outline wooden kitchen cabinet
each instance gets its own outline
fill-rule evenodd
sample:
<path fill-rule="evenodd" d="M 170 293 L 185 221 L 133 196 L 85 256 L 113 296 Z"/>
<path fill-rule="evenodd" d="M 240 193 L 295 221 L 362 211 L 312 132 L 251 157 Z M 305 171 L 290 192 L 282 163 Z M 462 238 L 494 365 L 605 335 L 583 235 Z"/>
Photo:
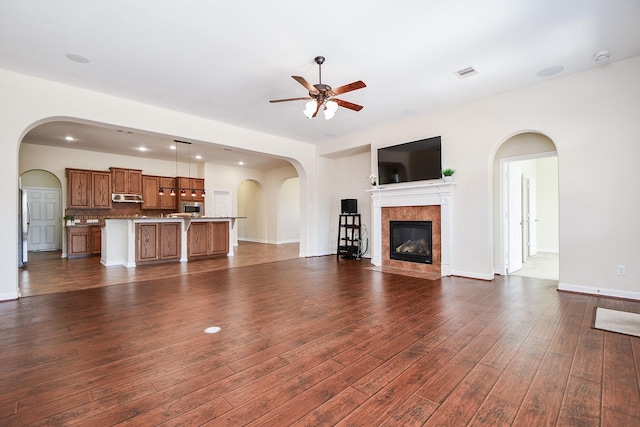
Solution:
<path fill-rule="evenodd" d="M 195 178 L 177 177 L 179 189 L 186 189 L 186 195 L 180 198 L 191 201 L 200 202 L 204 202 L 205 197 L 203 193 L 205 189 L 205 184 L 204 179 L 200 178 Z M 195 190 L 196 194 L 195 196 L 192 196 L 192 190 Z"/>
<path fill-rule="evenodd" d="M 67 208 L 76 209 L 110 209 L 112 204 L 111 197 L 111 173 L 107 172 L 75 169 L 66 169 L 67 181 Z"/>
<path fill-rule="evenodd" d="M 159 209 L 175 211 L 176 209 L 176 196 L 170 196 L 170 189 L 175 187 L 175 178 L 156 176 L 152 176 L 142 175 L 143 202 L 141 208 L 144 209 Z M 159 190 L 162 187 L 164 191 L 164 195 L 159 195 Z"/>
<path fill-rule="evenodd" d="M 192 221 L 189 228 L 187 236 L 188 246 L 188 258 L 191 259 L 219 255 L 226 255 L 229 251 L 229 226 L 227 222 L 216 222 L 210 221 L 200 222 Z"/>
<path fill-rule="evenodd" d="M 67 228 L 67 258 L 79 258 L 99 254 L 101 253 L 101 227 L 97 226 L 72 226 Z"/>
<path fill-rule="evenodd" d="M 97 226 L 92 226 L 94 227 L 90 227 L 91 246 L 91 254 L 101 254 L 102 232 L 101 227 Z"/>
<path fill-rule="evenodd" d="M 94 209 L 110 209 L 112 206 L 111 176 L 111 173 L 105 172 L 91 171 L 92 188 L 91 197 L 91 207 Z"/>
<path fill-rule="evenodd" d="M 142 195 L 142 171 L 133 169 L 115 168 L 110 168 L 112 179 L 112 193 L 129 194 L 135 194 Z"/>
<path fill-rule="evenodd" d="M 160 197 L 158 193 L 159 189 L 159 177 L 155 176 L 146 176 L 146 175 L 142 177 L 142 187 L 143 191 L 142 194 L 143 202 L 141 206 L 142 209 L 160 209 Z"/>
<path fill-rule="evenodd" d="M 136 223 L 136 263 L 139 264 L 164 262 L 173 261 L 179 261 L 181 254 L 181 222 L 151 222 L 147 223 Z"/>
<path fill-rule="evenodd" d="M 173 197 L 170 193 L 171 189 L 176 187 L 176 179 L 171 177 L 160 177 L 160 185 L 164 190 L 164 195 L 160 196 L 160 208 L 175 211 L 177 211 L 177 201 L 178 196 L 174 194 Z"/>
<path fill-rule="evenodd" d="M 85 170 L 66 169 L 66 173 L 68 186 L 67 193 L 67 208 L 87 209 L 91 208 L 91 171 Z"/>

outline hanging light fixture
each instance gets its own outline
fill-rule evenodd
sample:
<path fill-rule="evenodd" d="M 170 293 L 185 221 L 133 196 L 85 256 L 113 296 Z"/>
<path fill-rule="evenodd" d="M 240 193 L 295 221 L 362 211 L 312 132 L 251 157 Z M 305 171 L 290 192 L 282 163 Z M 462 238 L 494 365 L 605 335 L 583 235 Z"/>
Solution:
<path fill-rule="evenodd" d="M 175 167 L 176 171 L 175 172 L 174 186 L 172 189 L 171 187 L 170 196 L 176 197 L 176 191 L 178 180 L 177 182 L 178 176 L 178 146 L 179 142 L 178 140 L 174 140 L 175 146 L 172 147 L 175 151 Z"/>
<path fill-rule="evenodd" d="M 325 102 L 325 105 L 324 110 L 325 120 L 329 120 L 334 117 L 336 112 L 338 108 L 338 103 L 334 101 L 330 100 L 329 100 Z"/>
<path fill-rule="evenodd" d="M 315 100 L 311 100 L 306 103 L 306 107 L 303 111 L 304 115 L 308 118 L 311 119 L 317 108 L 317 101 Z"/>

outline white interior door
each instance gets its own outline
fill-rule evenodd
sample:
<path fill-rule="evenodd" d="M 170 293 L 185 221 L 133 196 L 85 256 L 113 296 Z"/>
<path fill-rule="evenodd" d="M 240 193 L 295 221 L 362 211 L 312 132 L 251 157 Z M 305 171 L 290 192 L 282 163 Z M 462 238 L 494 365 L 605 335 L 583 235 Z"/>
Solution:
<path fill-rule="evenodd" d="M 528 214 L 527 212 L 528 219 L 528 255 L 533 256 L 537 254 L 537 206 L 536 202 L 537 198 L 537 186 L 535 178 L 528 178 Z"/>
<path fill-rule="evenodd" d="M 213 207 L 214 209 L 213 216 L 220 217 L 226 217 L 231 216 L 232 212 L 231 200 L 231 196 L 230 191 L 214 190 L 214 200 Z"/>
<path fill-rule="evenodd" d="M 522 207 L 522 167 L 513 163 L 508 163 L 508 213 L 507 213 L 508 227 L 509 256 L 508 259 L 507 273 L 512 273 L 522 268 L 522 257 L 523 243 L 522 236 L 523 230 Z"/>
<path fill-rule="evenodd" d="M 28 251 L 48 251 L 61 249 L 61 233 L 62 225 L 60 215 L 61 211 L 60 204 L 60 190 L 49 188 L 24 188 L 27 192 L 27 199 L 30 215 L 30 222 L 28 234 Z"/>

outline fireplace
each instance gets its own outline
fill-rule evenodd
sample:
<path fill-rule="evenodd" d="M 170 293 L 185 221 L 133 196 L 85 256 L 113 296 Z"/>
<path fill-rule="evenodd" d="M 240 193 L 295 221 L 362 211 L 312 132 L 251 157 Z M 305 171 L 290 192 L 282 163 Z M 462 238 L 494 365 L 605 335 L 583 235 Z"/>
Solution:
<path fill-rule="evenodd" d="M 432 253 L 432 221 L 390 221 L 389 224 L 389 255 L 391 259 L 410 262 L 432 264 L 433 260 Z"/>
<path fill-rule="evenodd" d="M 436 181 L 408 185 L 391 185 L 368 190 L 372 197 L 372 205 L 371 262 L 374 266 L 397 269 L 408 270 L 412 272 L 433 273 L 443 276 L 451 275 L 452 217 L 452 196 L 455 183 L 447 183 Z M 391 221 L 430 221 L 432 230 L 431 241 L 431 264 L 424 263 L 408 262 L 391 258 L 390 233 L 389 225 Z"/>

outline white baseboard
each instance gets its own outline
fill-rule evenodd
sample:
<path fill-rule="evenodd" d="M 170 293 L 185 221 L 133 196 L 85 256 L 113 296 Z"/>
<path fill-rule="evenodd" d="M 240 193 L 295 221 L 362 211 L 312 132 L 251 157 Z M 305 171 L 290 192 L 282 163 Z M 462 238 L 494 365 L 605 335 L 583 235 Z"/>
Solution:
<path fill-rule="evenodd" d="M 550 249 L 542 248 L 537 248 L 537 253 L 550 253 L 559 254 L 559 249 L 557 248 Z"/>
<path fill-rule="evenodd" d="M 640 292 L 631 292 L 611 289 L 591 287 L 564 283 L 558 283 L 558 291 L 563 291 L 580 293 L 594 295 L 611 297 L 640 300 Z"/>
<path fill-rule="evenodd" d="M 4 293 L 0 294 L 0 301 L 2 301 L 15 300 L 19 298 L 19 292 L 12 292 L 8 293 Z"/>
<path fill-rule="evenodd" d="M 452 270 L 451 275 L 455 276 L 484 280 L 492 280 L 494 279 L 494 275 L 493 273 L 487 274 L 482 273 L 470 272 L 458 270 Z"/>
<path fill-rule="evenodd" d="M 276 244 L 276 245 L 292 243 L 299 243 L 299 239 L 286 240 L 274 241 L 258 239 L 238 237 L 238 241 L 242 241 L 255 243 L 270 244 Z"/>
<path fill-rule="evenodd" d="M 238 237 L 238 241 L 243 241 L 257 243 L 267 243 L 267 242 L 261 239 L 257 239 L 249 238 Z"/>

